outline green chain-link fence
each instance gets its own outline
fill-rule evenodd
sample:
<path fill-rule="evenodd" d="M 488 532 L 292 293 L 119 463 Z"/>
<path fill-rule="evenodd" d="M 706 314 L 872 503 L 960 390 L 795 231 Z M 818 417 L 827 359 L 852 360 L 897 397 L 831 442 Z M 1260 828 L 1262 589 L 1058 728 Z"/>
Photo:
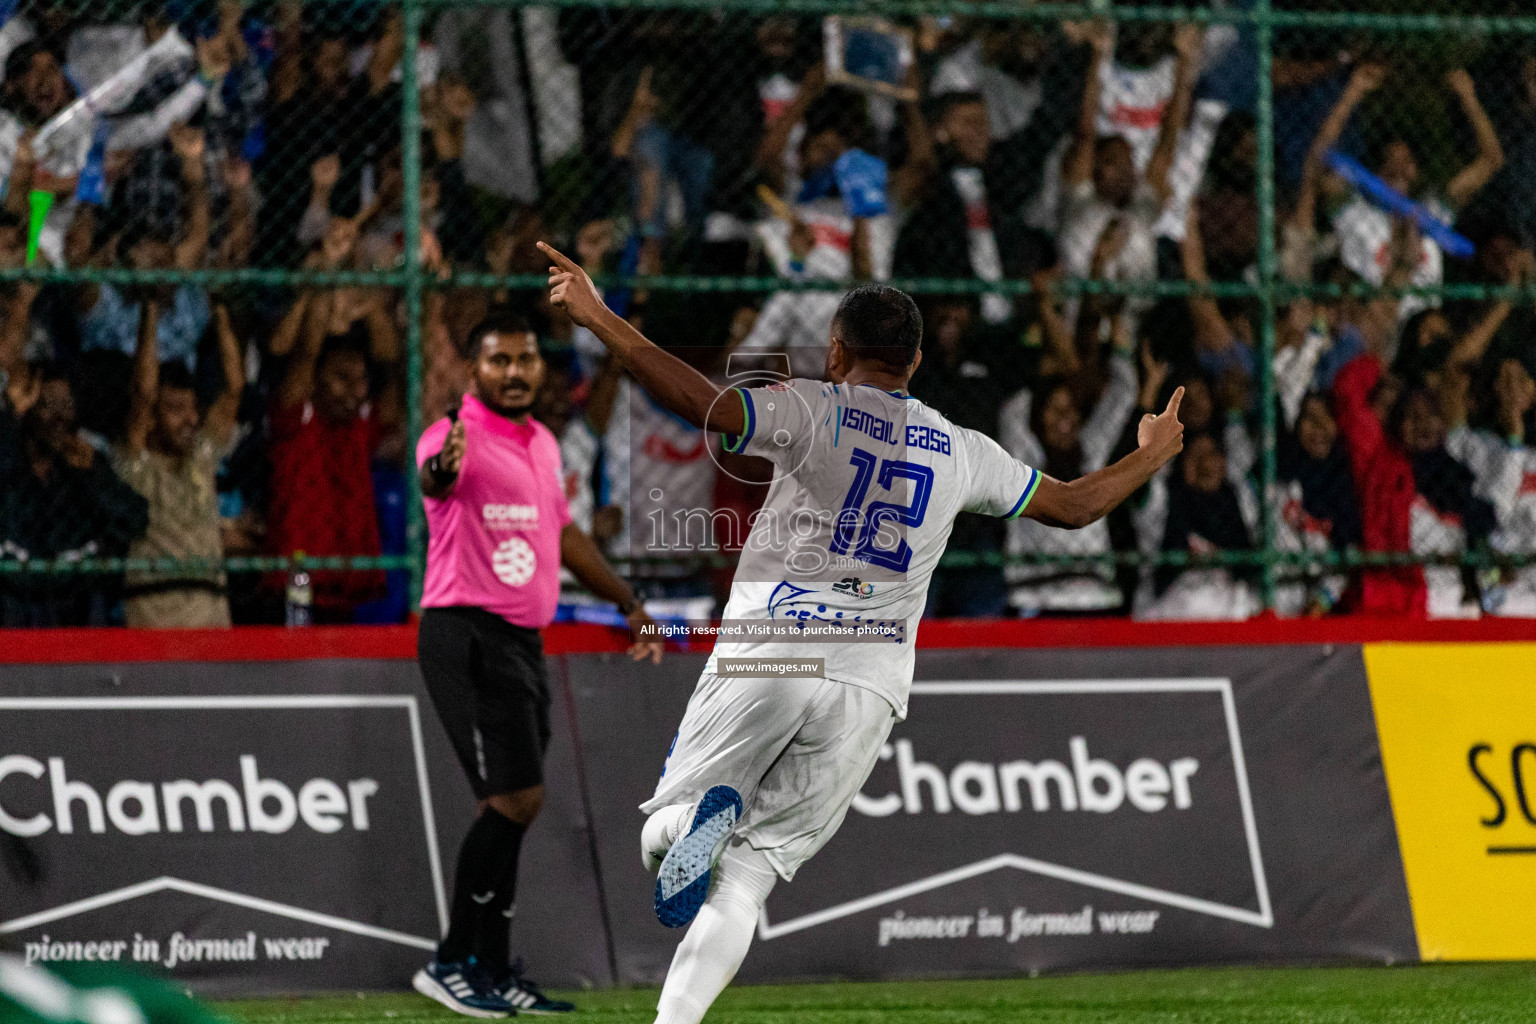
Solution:
<path fill-rule="evenodd" d="M 503 304 L 526 313 L 552 368 L 536 414 L 559 432 L 576 516 L 655 596 L 709 604 L 741 538 L 706 530 L 680 544 L 645 540 L 645 525 L 687 509 L 746 514 L 762 496 L 762 468 L 732 461 L 655 409 L 542 299 L 541 237 L 580 257 L 618 310 L 722 380 L 743 368 L 817 376 L 831 309 L 852 280 L 887 279 L 918 297 L 928 334 L 913 393 L 1053 475 L 1070 478 L 1130 450 L 1138 416 L 1184 384 L 1189 440 L 1181 460 L 1102 526 L 1075 533 L 962 520 L 936 583 L 936 612 L 1092 612 L 1180 618 L 1356 610 L 1400 614 L 1536 614 L 1536 455 L 1532 454 L 1536 208 L 1536 20 L 1512 2 L 1154 6 L 781 0 L 510 3 L 15 0 L 1 4 L 0 266 L 6 406 L 0 429 L 0 589 L 7 624 L 281 622 L 296 570 L 305 571 L 318 619 L 398 620 L 419 592 L 426 532 L 409 456 L 423 428 L 458 403 L 470 326 Z"/>

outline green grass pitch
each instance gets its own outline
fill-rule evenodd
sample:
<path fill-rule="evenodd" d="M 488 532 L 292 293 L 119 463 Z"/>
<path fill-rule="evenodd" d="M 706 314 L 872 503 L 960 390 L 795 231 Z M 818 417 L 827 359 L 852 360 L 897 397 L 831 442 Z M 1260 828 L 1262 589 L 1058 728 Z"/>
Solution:
<path fill-rule="evenodd" d="M 1007 980 L 765 986 L 729 989 L 717 1003 L 705 1024 L 1103 1024 L 1422 1024 L 1530 1024 L 1536 1020 L 1536 963 L 1344 968 L 1259 968 L 1193 969 Z M 215 1008 L 237 1024 L 395 1024 L 465 1020 L 412 993 L 218 1003 Z M 569 1024 L 652 1024 L 656 995 L 654 988 L 562 993 L 580 1007 Z"/>

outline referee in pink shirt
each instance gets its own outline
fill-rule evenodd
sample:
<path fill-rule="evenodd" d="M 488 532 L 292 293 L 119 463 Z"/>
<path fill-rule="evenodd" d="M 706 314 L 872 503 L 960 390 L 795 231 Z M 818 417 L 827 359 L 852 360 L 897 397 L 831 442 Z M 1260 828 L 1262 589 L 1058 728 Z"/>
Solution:
<path fill-rule="evenodd" d="M 553 434 L 529 415 L 547 369 L 528 321 L 517 313 L 495 312 L 471 332 L 472 386 L 459 412 L 434 423 L 422 434 L 416 453 L 430 537 L 418 643 L 419 662 L 428 691 L 480 803 L 480 813 L 459 852 L 449 928 L 432 961 L 412 981 L 418 991 L 461 1013 L 479 1018 L 570 1011 L 572 1004 L 549 1000 L 509 963 L 509 934 L 521 840 L 543 804 L 543 756 L 550 736 L 548 687 L 539 630 L 551 622 L 557 605 L 562 563 L 593 593 L 618 605 L 634 632 L 651 622 L 628 584 L 613 571 L 592 541 L 572 523 L 563 489 L 559 449 Z M 631 656 L 660 661 L 661 642 L 651 641 L 632 645 Z"/>

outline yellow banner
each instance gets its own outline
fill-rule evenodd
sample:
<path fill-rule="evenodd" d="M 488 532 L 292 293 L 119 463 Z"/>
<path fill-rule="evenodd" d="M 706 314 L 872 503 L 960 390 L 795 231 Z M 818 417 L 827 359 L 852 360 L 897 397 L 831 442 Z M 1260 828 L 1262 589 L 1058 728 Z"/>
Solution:
<path fill-rule="evenodd" d="M 1366 644 L 1364 655 L 1421 954 L 1424 959 L 1536 959 L 1536 728 L 1536 644 L 1456 644 Z"/>

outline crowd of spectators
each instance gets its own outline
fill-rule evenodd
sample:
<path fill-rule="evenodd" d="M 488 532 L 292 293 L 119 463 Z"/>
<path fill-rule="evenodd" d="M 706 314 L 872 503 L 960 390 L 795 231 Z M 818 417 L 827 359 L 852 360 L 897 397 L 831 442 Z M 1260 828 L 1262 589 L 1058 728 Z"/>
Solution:
<path fill-rule="evenodd" d="M 1081 532 L 961 517 L 930 599 L 934 615 L 1129 614 L 1144 618 L 1242 618 L 1261 608 L 1261 508 L 1274 509 L 1277 547 L 1289 556 L 1397 553 L 1441 563 L 1368 568 L 1300 556 L 1281 565 L 1275 597 L 1280 614 L 1536 615 L 1536 462 L 1536 338 L 1529 309 L 1507 301 L 1350 292 L 1350 285 L 1536 284 L 1536 52 L 1517 43 L 1394 50 L 1373 39 L 1282 32 L 1274 62 L 1276 267 L 1284 282 L 1344 286 L 1336 298 L 1284 298 L 1274 310 L 1278 479 L 1261 494 L 1260 301 L 1201 293 L 1157 300 L 1143 284 L 1258 281 L 1256 44 L 1246 28 L 925 18 L 910 24 L 915 57 L 904 89 L 875 91 L 828 80 L 819 19 L 693 11 L 462 7 L 431 10 L 415 60 L 422 113 L 421 261 L 437 284 L 424 293 L 420 406 L 427 424 L 459 403 L 467 329 L 494 306 L 515 306 L 536 326 L 552 368 L 536 413 L 560 436 L 574 515 L 658 600 L 707 614 L 722 577 L 695 557 L 738 549 L 766 475 L 654 405 L 536 290 L 459 286 L 453 273 L 541 274 L 536 239 L 565 244 L 591 273 L 771 276 L 790 282 L 924 277 L 1032 284 L 1029 291 L 924 288 L 925 353 L 912 393 L 1061 480 L 1096 470 L 1134 446 L 1136 420 L 1184 386 L 1185 451 L 1121 511 Z M 0 625 L 197 625 L 283 620 L 283 574 L 223 571 L 228 555 L 371 556 L 406 552 L 404 296 L 395 288 L 20 283 L 0 287 L 0 555 L 8 564 L 123 556 L 140 566 L 125 574 L 0 572 Z M 21 266 L 45 194 L 37 258 L 59 268 L 389 270 L 403 265 L 402 26 L 398 10 L 375 4 L 176 0 L 88 9 L 59 0 L 0 2 L 0 267 Z M 837 290 L 766 292 L 612 289 L 609 305 L 719 379 L 764 371 L 819 377 Z M 402 571 L 315 572 L 315 621 L 397 621 L 410 602 Z M 1329 169 L 1338 149 L 1471 240 L 1476 254 L 1454 259 L 1412 219 L 1385 213 Z M 1458 564 L 1468 550 L 1513 557 L 1477 570 Z M 1085 280 L 1129 286 L 1113 294 L 1060 285 Z M 1149 569 L 1133 555 L 1190 555 Z"/>

